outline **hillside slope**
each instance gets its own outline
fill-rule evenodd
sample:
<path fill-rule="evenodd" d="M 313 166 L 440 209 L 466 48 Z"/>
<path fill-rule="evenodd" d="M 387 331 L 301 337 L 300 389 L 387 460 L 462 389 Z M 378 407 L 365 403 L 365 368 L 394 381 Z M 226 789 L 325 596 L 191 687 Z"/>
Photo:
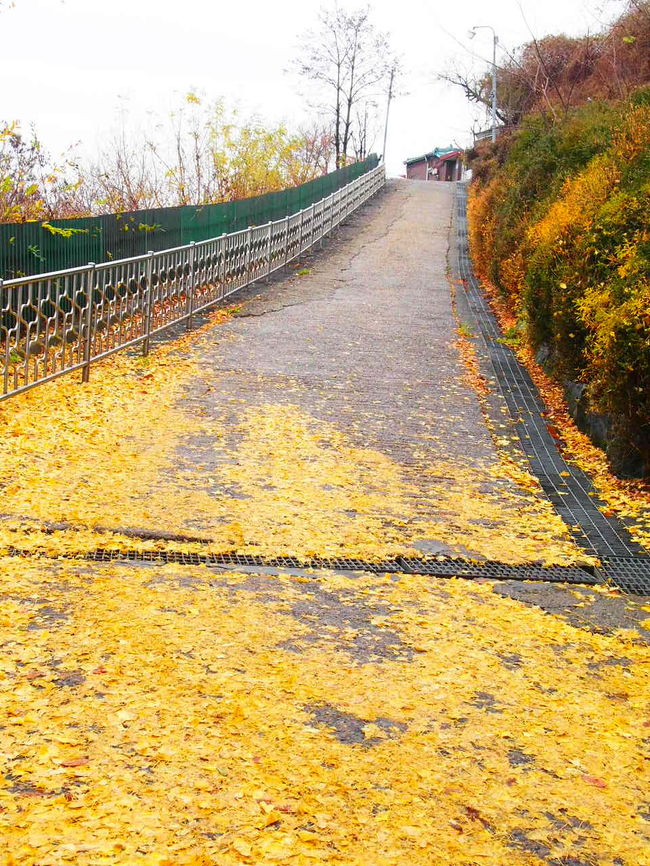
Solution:
<path fill-rule="evenodd" d="M 469 203 L 470 240 L 475 267 L 480 277 L 497 288 L 518 319 L 510 338 L 528 343 L 549 372 L 573 394 L 577 415 L 606 449 L 613 469 L 624 476 L 650 474 L 650 179 L 650 87 L 644 87 L 619 101 L 592 101 L 571 110 L 560 119 L 541 112 L 526 115 L 518 131 L 493 144 L 487 142 L 473 157 L 474 176 Z"/>

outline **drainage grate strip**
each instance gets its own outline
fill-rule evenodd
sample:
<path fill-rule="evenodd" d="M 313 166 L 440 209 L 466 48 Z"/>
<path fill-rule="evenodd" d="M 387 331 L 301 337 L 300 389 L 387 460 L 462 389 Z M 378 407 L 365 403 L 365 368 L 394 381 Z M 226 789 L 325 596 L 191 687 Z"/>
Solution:
<path fill-rule="evenodd" d="M 444 577 L 459 576 L 457 577 L 527 580 L 536 580 L 540 581 L 595 584 L 601 582 L 595 577 L 594 570 L 586 566 L 545 566 L 532 564 L 514 565 L 493 561 L 479 562 L 455 559 L 419 558 L 399 558 L 405 573 L 422 574 Z"/>
<path fill-rule="evenodd" d="M 600 567 L 596 570 L 597 576 L 604 582 L 612 583 L 627 593 L 642 595 L 650 595 L 650 555 L 641 557 L 607 557 L 602 559 Z"/>
<path fill-rule="evenodd" d="M 457 191 L 455 270 L 463 286 L 458 296 L 464 312 L 476 327 L 478 334 L 476 346 L 483 372 L 489 380 L 494 381 L 507 409 L 522 451 L 528 460 L 531 470 L 540 480 L 547 497 L 568 525 L 580 527 L 581 533 L 576 539 L 585 549 L 601 558 L 618 561 L 638 556 L 643 560 L 644 550 L 630 536 L 624 523 L 614 517 L 605 517 L 598 507 L 602 504 L 588 476 L 576 466 L 567 462 L 556 446 L 545 419 L 545 406 L 528 372 L 520 363 L 511 348 L 500 343 L 501 330 L 473 271 L 468 245 L 466 212 L 467 186 L 459 183 Z M 503 420 L 497 415 L 496 422 Z"/>
<path fill-rule="evenodd" d="M 594 585 L 602 582 L 602 577 L 587 567 L 571 566 L 513 565 L 492 561 L 483 562 L 444 557 L 401 557 L 380 561 L 370 561 L 356 558 L 338 557 L 327 558 L 315 557 L 306 559 L 290 556 L 269 557 L 257 555 L 234 553 L 201 554 L 178 551 L 145 551 L 114 549 L 97 549 L 86 553 L 68 554 L 60 558 L 100 562 L 132 562 L 233 567 L 254 567 L 284 569 L 354 571 L 378 574 L 402 573 L 434 576 L 444 578 L 460 577 L 468 579 L 529 580 Z M 35 556 L 32 552 L 13 549 L 9 552 L 14 556 Z"/>

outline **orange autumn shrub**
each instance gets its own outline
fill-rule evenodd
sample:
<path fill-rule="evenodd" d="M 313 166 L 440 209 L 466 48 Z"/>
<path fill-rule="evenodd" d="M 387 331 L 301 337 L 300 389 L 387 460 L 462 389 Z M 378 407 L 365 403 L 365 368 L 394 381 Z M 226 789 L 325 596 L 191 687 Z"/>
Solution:
<path fill-rule="evenodd" d="M 494 210 L 494 201 L 499 189 L 499 183 L 497 177 L 469 198 L 468 205 L 468 230 L 470 247 L 477 272 L 484 274 L 489 273 L 497 226 Z"/>

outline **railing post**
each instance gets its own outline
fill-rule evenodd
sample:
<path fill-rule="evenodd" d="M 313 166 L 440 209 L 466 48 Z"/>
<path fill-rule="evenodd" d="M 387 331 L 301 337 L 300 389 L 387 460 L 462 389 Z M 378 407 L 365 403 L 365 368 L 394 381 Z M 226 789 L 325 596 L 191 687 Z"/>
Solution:
<path fill-rule="evenodd" d="M 226 283 L 227 265 L 226 261 L 227 243 L 227 233 L 223 232 L 219 239 L 221 255 L 221 275 L 220 279 L 221 285 L 220 300 L 223 300 L 226 295 Z"/>
<path fill-rule="evenodd" d="M 252 255 L 252 235 L 253 229 L 249 226 L 247 231 L 246 242 L 246 284 L 250 284 L 250 274 Z"/>
<path fill-rule="evenodd" d="M 92 343 L 94 297 L 96 269 L 96 264 L 90 261 L 87 268 L 89 268 L 87 280 L 87 297 L 86 320 L 84 325 L 80 327 L 80 335 L 85 333 L 84 354 L 84 365 L 82 371 L 82 382 L 85 383 L 89 382 Z"/>
<path fill-rule="evenodd" d="M 192 317 L 194 306 L 195 280 L 195 272 L 194 268 L 195 262 L 195 242 L 191 242 L 189 252 L 189 266 L 190 270 L 187 291 L 187 314 L 188 316 L 186 329 L 189 331 L 192 327 Z"/>
<path fill-rule="evenodd" d="M 310 247 L 314 245 L 315 225 L 315 203 L 312 203 L 311 208 L 311 228 Z"/>
<path fill-rule="evenodd" d="M 267 253 L 266 251 L 267 259 L 267 283 L 269 279 L 272 271 L 272 244 L 273 222 L 269 221 L 268 225 L 267 246 Z"/>
<path fill-rule="evenodd" d="M 22 328 L 22 322 L 20 317 L 18 314 L 21 309 L 23 294 L 23 287 L 19 286 L 14 288 L 14 298 L 16 313 L 16 331 L 15 338 L 17 347 L 20 343 Z M 81 323 L 80 325 L 80 331 L 81 329 Z"/>
<path fill-rule="evenodd" d="M 8 323 L 10 316 L 6 314 L 12 311 L 10 300 L 13 294 L 10 289 L 8 292 L 6 306 L 2 306 L 3 318 L 0 327 L 4 332 L 5 344 L 5 359 L 3 375 L 3 394 L 7 394 L 9 382 L 9 365 L 10 359 L 9 336 L 9 330 Z M 0 277 L 0 297 L 3 293 L 3 281 Z M 16 320 L 18 317 L 16 310 Z"/>
<path fill-rule="evenodd" d="M 288 214 L 285 219 L 285 252 L 284 261 L 285 267 L 287 263 L 289 255 L 289 220 L 290 218 Z"/>
<path fill-rule="evenodd" d="M 304 214 L 304 209 L 301 209 L 300 214 L 300 229 L 299 252 L 302 253 L 303 249 L 303 236 Z"/>
<path fill-rule="evenodd" d="M 153 263 L 154 251 L 148 251 L 148 257 L 146 271 L 146 301 L 145 322 L 143 348 L 143 355 L 147 356 L 149 352 L 151 327 L 152 310 L 153 302 L 153 287 L 152 283 Z"/>

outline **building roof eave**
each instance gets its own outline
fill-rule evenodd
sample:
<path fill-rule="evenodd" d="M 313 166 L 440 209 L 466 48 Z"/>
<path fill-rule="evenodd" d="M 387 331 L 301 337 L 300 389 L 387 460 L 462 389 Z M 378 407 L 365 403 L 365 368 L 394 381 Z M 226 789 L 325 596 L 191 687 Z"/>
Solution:
<path fill-rule="evenodd" d="M 434 157 L 434 151 L 417 157 L 408 158 L 404 162 L 405 165 L 408 165 L 423 161 L 426 159 L 430 159 Z"/>
<path fill-rule="evenodd" d="M 434 150 L 425 154 L 419 156 L 406 159 L 403 164 L 407 166 L 426 160 L 433 159 L 438 159 L 442 160 L 450 158 L 455 155 L 461 154 L 463 152 L 458 148 L 435 148 Z"/>

